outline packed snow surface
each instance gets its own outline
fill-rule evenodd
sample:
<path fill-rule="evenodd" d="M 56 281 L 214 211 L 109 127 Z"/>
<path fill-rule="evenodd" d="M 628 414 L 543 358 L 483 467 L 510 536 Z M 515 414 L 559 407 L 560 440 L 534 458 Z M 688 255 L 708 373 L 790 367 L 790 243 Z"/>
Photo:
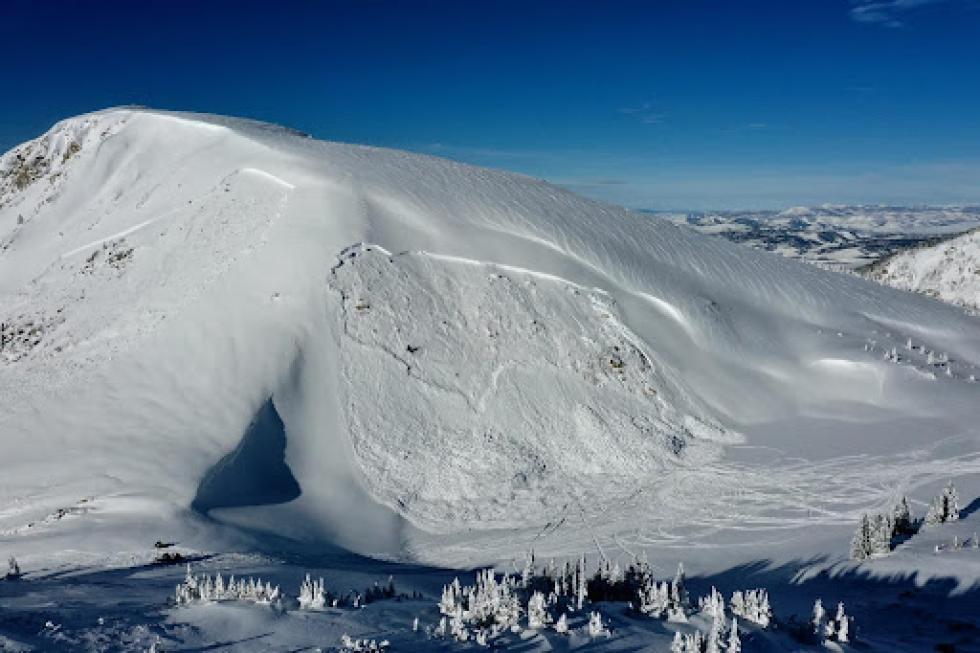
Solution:
<path fill-rule="evenodd" d="M 319 141 L 265 124 L 208 116 L 121 108 L 69 119 L 0 159 L 0 457 L 0 536 L 11 542 L 59 541 L 65 522 L 94 518 L 107 535 L 96 544 L 72 539 L 71 547 L 124 548 L 150 520 L 187 534 L 200 526 L 192 505 L 203 483 L 210 497 L 256 496 L 253 506 L 230 500 L 195 505 L 217 521 L 302 539 L 331 540 L 358 552 L 460 564 L 491 560 L 528 548 L 574 555 L 591 544 L 628 550 L 747 543 L 717 564 L 800 555 L 794 541 L 845 551 L 849 532 L 860 511 L 905 491 L 921 499 L 952 474 L 967 494 L 980 471 L 979 404 L 980 323 L 951 306 L 708 237 L 656 218 L 587 200 L 531 178 L 409 153 Z M 268 491 L 256 491 L 254 460 L 270 464 Z M 802 526 L 835 527 L 804 539 Z"/>

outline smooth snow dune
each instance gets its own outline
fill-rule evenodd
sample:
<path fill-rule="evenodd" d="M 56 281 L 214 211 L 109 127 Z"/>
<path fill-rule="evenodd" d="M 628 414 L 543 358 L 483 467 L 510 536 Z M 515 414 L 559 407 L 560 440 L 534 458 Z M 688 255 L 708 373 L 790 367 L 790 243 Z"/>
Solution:
<path fill-rule="evenodd" d="M 285 461 L 301 495 L 285 504 L 221 508 L 211 511 L 219 520 L 314 538 L 327 537 L 360 552 L 440 558 L 439 542 L 490 529 L 551 533 L 557 551 L 570 515 L 596 524 L 589 538 L 658 531 L 640 543 L 692 532 L 685 515 L 726 528 L 735 503 L 759 529 L 798 525 L 801 507 L 819 504 L 820 484 L 800 459 L 817 457 L 843 479 L 865 467 L 857 457 L 835 459 L 835 451 L 861 449 L 867 423 L 897 423 L 889 438 L 868 438 L 866 449 L 882 482 L 855 499 L 866 506 L 887 496 L 896 477 L 929 484 L 944 459 L 922 456 L 935 435 L 903 424 L 903 418 L 940 419 L 945 435 L 976 443 L 978 385 L 968 382 L 980 360 L 980 324 L 936 302 L 710 238 L 655 218 L 585 199 L 535 179 L 397 151 L 317 141 L 285 129 L 238 119 L 119 108 L 67 120 L 0 160 L 0 397 L 1 503 L 50 510 L 78 497 L 145 497 L 180 524 L 209 470 L 240 445 L 254 416 L 270 402 L 285 428 Z M 0 528 L 13 529 L 33 519 L 26 507 L 0 514 Z M 837 524 L 851 515 L 828 508 L 813 518 Z M 789 425 L 785 440 L 771 437 L 771 424 Z M 821 443 L 801 445 L 794 423 Z M 740 483 L 763 500 L 742 504 Z M 957 468 L 975 474 L 980 465 L 964 457 Z M 898 475 L 898 465 L 920 465 L 924 471 Z M 833 429 L 814 429 L 818 418 L 833 418 Z"/>

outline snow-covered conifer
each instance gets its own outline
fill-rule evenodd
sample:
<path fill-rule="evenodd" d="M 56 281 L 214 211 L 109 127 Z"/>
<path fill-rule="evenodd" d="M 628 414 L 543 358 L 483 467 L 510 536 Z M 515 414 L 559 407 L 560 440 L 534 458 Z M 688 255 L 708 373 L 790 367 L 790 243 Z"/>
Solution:
<path fill-rule="evenodd" d="M 324 608 L 326 604 L 326 599 L 324 589 L 324 582 L 322 578 L 317 581 L 313 581 L 308 573 L 305 579 L 301 585 L 298 598 L 300 609 L 313 610 L 320 610 Z"/>
<path fill-rule="evenodd" d="M 729 635 L 727 644 L 726 653 L 741 653 L 741 644 L 738 626 L 736 617 L 733 617 L 729 631 Z"/>
<path fill-rule="evenodd" d="M 671 585 L 671 600 L 677 607 L 686 608 L 689 606 L 689 597 L 685 586 L 686 578 L 683 563 L 679 563 L 676 573 Z"/>
<path fill-rule="evenodd" d="M 723 614 L 719 616 L 717 613 L 713 613 L 711 620 L 710 628 L 706 640 L 705 653 L 723 653 L 722 649 L 725 629 L 725 618 Z"/>
<path fill-rule="evenodd" d="M 823 606 L 821 599 L 817 598 L 815 602 L 813 609 L 811 621 L 812 628 L 812 632 L 819 637 L 823 637 L 825 631 L 826 621 L 826 612 Z"/>
<path fill-rule="evenodd" d="M 869 517 L 865 512 L 862 516 L 857 529 L 851 541 L 850 552 L 850 558 L 853 560 L 864 560 L 870 556 L 872 548 L 871 543 L 872 539 L 871 535 L 872 529 Z"/>
<path fill-rule="evenodd" d="M 8 570 L 5 577 L 8 580 L 14 580 L 20 578 L 21 574 L 21 570 L 19 564 L 14 556 L 10 556 L 8 559 Z"/>
<path fill-rule="evenodd" d="M 673 653 L 686 653 L 687 649 L 685 639 L 679 631 L 675 631 L 674 637 L 672 641 L 670 652 Z"/>
<path fill-rule="evenodd" d="M 527 612 L 528 626 L 531 629 L 541 629 L 546 627 L 551 621 L 551 617 L 547 610 L 545 597 L 541 592 L 535 591 L 528 600 Z"/>
<path fill-rule="evenodd" d="M 562 613 L 559 617 L 557 621 L 554 626 L 555 631 L 560 634 L 567 634 L 569 629 L 567 622 L 567 617 L 565 613 Z"/>
<path fill-rule="evenodd" d="M 958 493 L 952 481 L 949 481 L 945 487 L 942 494 L 934 499 L 930 506 L 925 519 L 927 524 L 933 525 L 957 521 L 959 520 L 960 512 Z"/>
<path fill-rule="evenodd" d="M 871 551 L 872 555 L 887 555 L 891 550 L 891 544 L 894 528 L 891 515 L 883 514 L 878 514 L 874 516 L 872 523 L 872 534 Z"/>
<path fill-rule="evenodd" d="M 588 626 L 588 635 L 593 638 L 610 636 L 610 632 L 603 622 L 600 612 L 591 611 Z"/>
<path fill-rule="evenodd" d="M 530 587 L 532 578 L 533 578 L 535 569 L 535 562 L 533 549 L 526 553 L 525 563 L 522 571 L 521 586 L 526 589 Z"/>
<path fill-rule="evenodd" d="M 902 534 L 911 534 L 914 530 L 914 518 L 908 500 L 906 496 L 902 496 L 893 509 L 893 521 L 895 533 Z"/>
<path fill-rule="evenodd" d="M 850 619 L 845 613 L 843 602 L 838 602 L 837 611 L 835 619 L 837 626 L 836 632 L 837 640 L 840 642 L 845 643 L 849 642 L 849 633 L 850 627 L 849 623 Z"/>
<path fill-rule="evenodd" d="M 951 522 L 959 520 L 960 514 L 960 510 L 958 493 L 951 479 L 944 490 L 944 494 L 946 510 L 946 521 Z"/>
<path fill-rule="evenodd" d="M 745 598 L 743 592 L 737 590 L 734 591 L 730 600 L 730 608 L 733 614 L 738 615 L 743 615 L 746 610 Z"/>
<path fill-rule="evenodd" d="M 577 569 L 576 576 L 577 580 L 576 587 L 576 610 L 582 610 L 588 595 L 586 571 L 586 561 L 584 553 L 580 559 Z"/>

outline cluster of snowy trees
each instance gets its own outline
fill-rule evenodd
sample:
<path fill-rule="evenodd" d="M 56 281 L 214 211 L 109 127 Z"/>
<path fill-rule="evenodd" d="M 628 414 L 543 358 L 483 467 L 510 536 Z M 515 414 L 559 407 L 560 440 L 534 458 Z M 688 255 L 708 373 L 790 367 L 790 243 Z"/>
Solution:
<path fill-rule="evenodd" d="M 730 604 L 732 614 L 751 622 L 762 628 L 768 628 L 772 620 L 772 612 L 767 591 L 761 588 L 749 590 L 733 592 Z"/>
<path fill-rule="evenodd" d="M 469 586 L 460 585 L 458 578 L 444 588 L 439 606 L 442 617 L 433 634 L 438 637 L 449 637 L 462 642 L 473 640 L 482 645 L 487 645 L 488 641 L 506 632 L 521 632 L 520 618 L 523 612 L 519 581 L 512 576 L 505 575 L 499 579 L 491 568 L 477 573 L 475 585 Z M 531 600 L 535 603 L 535 621 L 543 627 L 550 619 L 542 597 L 532 594 Z"/>
<path fill-rule="evenodd" d="M 641 563 L 640 568 L 642 577 L 641 586 L 638 592 L 638 600 L 636 606 L 639 612 L 655 618 L 665 618 L 670 621 L 681 622 L 687 622 L 687 616 L 690 610 L 690 602 L 688 593 L 685 587 L 685 576 L 683 564 L 679 564 L 675 577 L 670 583 L 666 581 L 658 582 L 650 572 L 648 565 Z"/>
<path fill-rule="evenodd" d="M 612 596 L 621 596 L 624 600 L 632 594 L 625 589 L 627 575 L 617 566 L 604 561 L 591 577 L 587 574 L 585 555 L 574 563 L 566 561 L 560 567 L 552 560 L 539 574 L 531 551 L 527 556 L 520 575 L 496 575 L 491 568 L 478 572 L 474 586 L 464 586 L 456 579 L 444 588 L 439 602 L 440 622 L 429 634 L 436 637 L 450 637 L 460 642 L 473 641 L 480 645 L 488 645 L 495 638 L 506 633 L 520 633 L 524 627 L 533 630 L 553 629 L 558 634 L 570 633 L 569 614 L 583 613 L 593 594 L 597 600 L 608 600 Z M 582 630 L 593 638 L 610 636 L 610 629 L 599 612 L 590 611 Z"/>
<path fill-rule="evenodd" d="M 326 590 L 323 578 L 313 581 L 308 573 L 301 584 L 297 601 L 301 610 L 321 610 L 327 607 L 347 607 L 360 608 L 367 604 L 378 600 L 394 598 L 396 593 L 393 577 L 389 577 L 387 583 L 383 586 L 377 583 L 372 587 L 362 592 L 352 591 L 345 594 L 335 594 Z"/>
<path fill-rule="evenodd" d="M 741 643 L 736 617 L 732 616 L 730 628 L 727 624 L 725 602 L 722 595 L 712 586 L 710 595 L 699 598 L 699 610 L 703 618 L 708 622 L 709 626 L 707 633 L 703 633 L 699 630 L 688 634 L 676 633 L 671 647 L 671 653 L 741 653 Z"/>
<path fill-rule="evenodd" d="M 208 575 L 194 575 L 188 563 L 184 581 L 176 586 L 175 597 L 176 605 L 228 601 L 240 601 L 259 604 L 270 605 L 280 610 L 298 608 L 302 610 L 321 610 L 328 606 L 358 608 L 373 601 L 395 597 L 396 593 L 393 577 L 389 577 L 387 584 L 383 586 L 377 583 L 363 592 L 353 592 L 337 595 L 327 591 L 323 579 L 314 582 L 308 573 L 301 586 L 295 601 L 282 592 L 279 587 L 258 579 L 231 578 L 226 582 L 219 573 L 212 577 Z"/>
<path fill-rule="evenodd" d="M 857 530 L 851 541 L 850 558 L 854 560 L 864 560 L 872 557 L 886 555 L 892 550 L 893 541 L 896 536 L 915 533 L 917 529 L 917 524 L 912 514 L 907 497 L 903 496 L 895 505 L 890 512 L 871 514 L 863 514 Z"/>
<path fill-rule="evenodd" d="M 224 601 L 239 601 L 280 606 L 283 598 L 278 586 L 273 587 L 270 583 L 250 578 L 246 581 L 243 577 L 236 581 L 233 575 L 226 583 L 219 572 L 213 579 L 210 575 L 193 575 L 188 564 L 184 581 L 176 587 L 175 597 L 177 605 L 188 605 L 194 603 L 202 603 Z"/>
<path fill-rule="evenodd" d="M 889 513 L 863 514 L 857 530 L 851 541 L 850 556 L 853 560 L 863 560 L 888 554 L 892 549 L 894 537 L 904 535 L 915 535 L 921 524 L 934 525 L 958 521 L 960 516 L 959 496 L 954 484 L 950 479 L 941 494 L 933 499 L 922 523 L 914 519 L 907 497 L 902 497 Z"/>
<path fill-rule="evenodd" d="M 716 631 L 714 626 L 707 637 L 699 630 L 689 633 L 676 632 L 671 646 L 671 653 L 741 653 L 741 644 L 737 622 L 733 618 L 731 627 L 728 632 L 727 640 L 720 644 L 725 637 L 723 631 Z"/>
<path fill-rule="evenodd" d="M 388 649 L 391 643 L 387 640 L 359 639 L 353 638 L 346 633 L 341 636 L 341 653 L 382 653 Z"/>
<path fill-rule="evenodd" d="M 843 603 L 838 603 L 835 617 L 830 618 L 819 597 L 815 602 L 811 622 L 814 637 L 821 643 L 832 641 L 846 643 L 851 641 L 852 623 L 852 618 L 846 615 Z"/>
<path fill-rule="evenodd" d="M 954 522 L 959 520 L 960 514 L 959 499 L 957 491 L 951 479 L 945 487 L 942 493 L 933 500 L 926 514 L 925 521 L 926 525 L 935 525 L 950 522 Z"/>
<path fill-rule="evenodd" d="M 600 612 L 590 609 L 590 604 L 597 601 L 628 601 L 634 611 L 656 618 L 689 625 L 693 632 L 677 632 L 671 651 L 678 653 L 739 653 L 741 649 L 739 620 L 767 629 L 774 620 L 766 589 L 754 589 L 734 592 L 727 611 L 725 599 L 715 588 L 692 607 L 682 563 L 671 581 L 658 581 L 646 560 L 637 559 L 625 569 L 607 561 L 600 563 L 593 574 L 587 574 L 585 557 L 559 566 L 552 560 L 540 573 L 535 569 L 533 553 L 528 555 L 521 574 L 497 576 L 491 569 L 478 572 L 474 585 L 464 586 L 456 579 L 444 588 L 438 605 L 441 616 L 438 626 L 427 630 L 430 636 L 450 638 L 489 646 L 493 639 L 507 633 L 519 633 L 525 628 L 533 630 L 552 630 L 560 635 L 570 633 L 570 619 L 576 619 L 581 632 L 593 638 L 608 637 L 611 633 Z M 417 619 L 412 630 L 418 630 Z"/>
<path fill-rule="evenodd" d="M 740 631 L 738 625 L 738 617 L 751 622 L 762 628 L 768 628 L 772 620 L 772 612 L 767 591 L 760 589 L 733 592 L 729 607 L 731 615 L 730 626 L 726 611 L 725 599 L 713 586 L 710 595 L 698 599 L 698 610 L 701 616 L 709 625 L 707 632 L 696 630 L 692 633 L 676 633 L 671 649 L 672 653 L 739 653 L 741 649 Z M 647 574 L 639 592 L 638 611 L 656 618 L 663 618 L 673 622 L 689 623 L 689 616 L 693 614 L 685 584 L 684 566 L 680 564 L 673 580 L 658 582 Z"/>

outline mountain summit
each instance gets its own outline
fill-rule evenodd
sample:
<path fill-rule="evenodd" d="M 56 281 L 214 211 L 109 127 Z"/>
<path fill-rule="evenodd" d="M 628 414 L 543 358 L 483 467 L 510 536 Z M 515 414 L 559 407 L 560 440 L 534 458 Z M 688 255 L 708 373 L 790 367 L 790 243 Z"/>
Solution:
<path fill-rule="evenodd" d="M 558 527 L 572 518 L 602 532 L 683 536 L 692 528 L 722 533 L 738 519 L 740 528 L 782 528 L 803 518 L 841 520 L 839 497 L 856 483 L 871 486 L 849 509 L 877 501 L 897 482 L 912 487 L 945 477 L 951 466 L 976 473 L 980 464 L 942 445 L 974 430 L 980 336 L 976 321 L 936 302 L 701 235 L 661 219 L 588 200 L 535 179 L 411 153 L 313 140 L 290 130 L 238 119 L 137 109 L 113 109 L 69 119 L 0 158 L 0 439 L 5 471 L 0 490 L 13 520 L 24 496 L 38 515 L 86 496 L 116 524 L 164 514 L 178 529 L 202 516 L 298 538 L 326 538 L 363 553 L 455 559 L 461 534 L 520 532 L 541 532 L 541 542 L 575 552 L 590 530 L 565 535 Z"/>

